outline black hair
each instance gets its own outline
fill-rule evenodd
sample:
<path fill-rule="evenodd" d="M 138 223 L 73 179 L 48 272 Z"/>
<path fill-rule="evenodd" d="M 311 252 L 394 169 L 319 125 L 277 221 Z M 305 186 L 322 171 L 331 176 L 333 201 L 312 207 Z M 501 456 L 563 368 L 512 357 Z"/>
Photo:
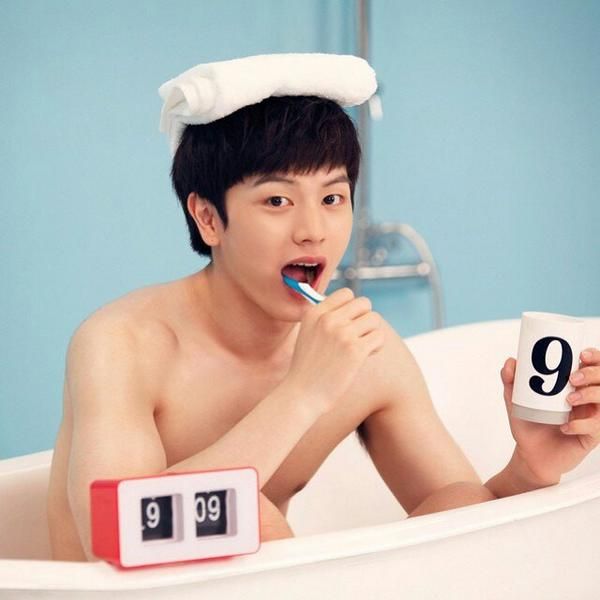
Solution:
<path fill-rule="evenodd" d="M 192 191 L 215 206 L 225 229 L 228 223 L 225 201 L 225 191 L 250 176 L 278 173 L 307 174 L 323 168 L 331 169 L 345 166 L 350 183 L 352 209 L 354 209 L 354 191 L 359 172 L 361 152 L 357 131 L 352 120 L 342 107 L 332 100 L 315 96 L 271 96 L 258 103 L 242 107 L 228 116 L 206 124 L 186 125 L 173 160 L 171 175 L 172 184 L 182 206 L 189 230 L 191 246 L 196 253 L 212 257 L 211 247 L 203 241 L 196 224 L 187 208 L 187 197 Z"/>

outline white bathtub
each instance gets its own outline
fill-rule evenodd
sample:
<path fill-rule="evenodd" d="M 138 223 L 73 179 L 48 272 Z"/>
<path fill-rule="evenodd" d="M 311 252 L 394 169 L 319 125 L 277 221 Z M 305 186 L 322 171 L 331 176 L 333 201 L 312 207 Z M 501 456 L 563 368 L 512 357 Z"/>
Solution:
<path fill-rule="evenodd" d="M 50 561 L 45 515 L 45 497 L 51 450 L 0 462 L 0 598 L 92 598 L 101 597 L 170 599 L 199 598 L 264 598 L 266 594 L 285 599 L 325 598 L 514 599 L 600 598 L 600 452 L 598 448 L 575 470 L 563 477 L 559 485 L 507 498 L 408 519 L 352 433 L 332 453 L 304 490 L 291 501 L 288 516 L 297 538 L 265 542 L 256 554 L 210 561 L 121 572 L 105 562 L 85 563 Z M 506 357 L 516 356 L 519 320 L 507 320 L 460 326 L 420 335 L 406 340 L 422 369 L 439 414 L 485 482 L 505 465 L 514 447 L 503 402 L 499 372 Z M 589 319 L 587 345 L 600 346 L 600 318 Z"/>

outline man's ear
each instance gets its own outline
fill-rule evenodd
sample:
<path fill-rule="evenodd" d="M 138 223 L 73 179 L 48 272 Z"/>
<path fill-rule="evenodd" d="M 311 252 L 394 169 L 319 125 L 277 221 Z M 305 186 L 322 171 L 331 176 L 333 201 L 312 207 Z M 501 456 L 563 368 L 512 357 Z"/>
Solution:
<path fill-rule="evenodd" d="M 199 232 L 203 240 L 207 245 L 212 246 L 218 245 L 220 237 L 220 230 L 222 230 L 220 219 L 215 207 L 205 199 L 200 197 L 194 192 L 188 194 L 187 203 L 187 208 L 189 213 L 196 223 Z"/>

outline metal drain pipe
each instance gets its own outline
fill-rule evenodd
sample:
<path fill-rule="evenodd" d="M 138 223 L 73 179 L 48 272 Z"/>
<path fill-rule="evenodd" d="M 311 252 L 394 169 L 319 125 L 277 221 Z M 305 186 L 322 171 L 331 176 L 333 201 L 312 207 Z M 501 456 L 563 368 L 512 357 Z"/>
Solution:
<path fill-rule="evenodd" d="M 419 277 L 425 277 L 432 291 L 432 307 L 434 328 L 443 328 L 445 324 L 442 288 L 438 270 L 428 246 L 423 238 L 410 225 L 398 223 L 371 224 L 369 214 L 369 194 L 370 118 L 381 118 L 381 101 L 377 92 L 368 102 L 359 106 L 358 134 L 362 150 L 362 165 L 355 202 L 354 258 L 351 266 L 342 266 L 333 273 L 332 280 L 344 280 L 344 285 L 351 288 L 355 295 L 360 295 L 360 280 L 397 279 Z M 357 0 L 357 36 L 360 56 L 369 62 L 370 0 Z M 392 246 L 397 246 L 400 238 L 406 239 L 412 244 L 420 258 L 420 262 L 414 264 L 384 265 L 390 244 L 385 242 L 392 236 Z"/>

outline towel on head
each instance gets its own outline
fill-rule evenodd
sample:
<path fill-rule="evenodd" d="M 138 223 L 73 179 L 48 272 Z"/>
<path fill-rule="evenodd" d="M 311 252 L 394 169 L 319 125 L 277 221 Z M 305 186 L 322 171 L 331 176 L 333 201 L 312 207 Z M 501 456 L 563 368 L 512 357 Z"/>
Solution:
<path fill-rule="evenodd" d="M 290 53 L 251 56 L 230 60 L 197 65 L 161 85 L 158 91 L 164 102 L 161 112 L 159 129 L 168 135 L 172 156 L 176 152 L 185 124 L 205 124 L 229 115 L 244 106 L 257 103 L 270 96 L 303 95 L 315 95 L 333 100 L 345 108 L 363 103 L 375 93 L 377 85 L 375 72 L 365 59 L 355 56 L 318 53 Z"/>

